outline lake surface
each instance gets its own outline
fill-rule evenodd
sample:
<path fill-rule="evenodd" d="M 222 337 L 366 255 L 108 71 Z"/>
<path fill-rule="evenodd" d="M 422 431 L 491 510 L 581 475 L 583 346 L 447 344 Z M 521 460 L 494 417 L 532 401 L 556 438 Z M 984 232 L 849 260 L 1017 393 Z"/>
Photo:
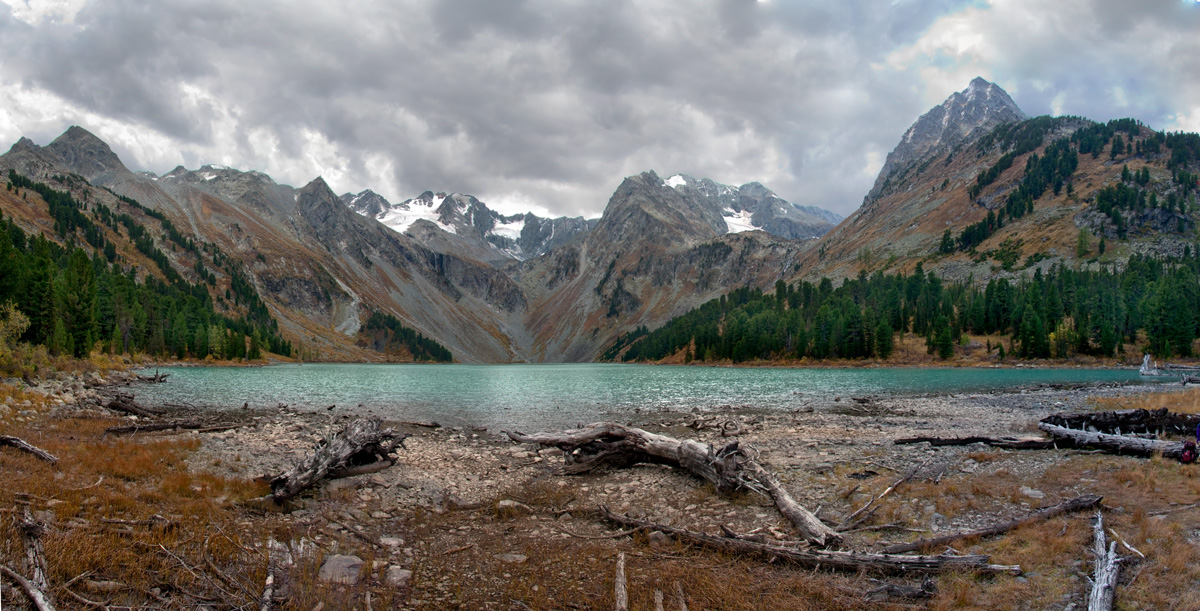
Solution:
<path fill-rule="evenodd" d="M 135 391 L 138 401 L 150 403 L 186 403 L 198 406 L 271 408 L 283 403 L 299 409 L 322 410 L 331 405 L 399 420 L 434 421 L 449 425 L 475 425 L 493 428 L 535 430 L 579 424 L 636 412 L 709 410 L 725 405 L 748 406 L 765 411 L 789 411 L 842 396 L 985 392 L 1048 384 L 1068 384 L 1102 382 L 1142 382 L 1137 370 L 1095 369 L 860 368 L 828 369 L 687 367 L 610 364 L 462 365 L 361 364 L 302 364 L 249 368 L 203 367 L 163 368 L 172 375 L 165 384 L 138 386 Z M 1169 377 L 1145 383 L 1177 380 Z"/>

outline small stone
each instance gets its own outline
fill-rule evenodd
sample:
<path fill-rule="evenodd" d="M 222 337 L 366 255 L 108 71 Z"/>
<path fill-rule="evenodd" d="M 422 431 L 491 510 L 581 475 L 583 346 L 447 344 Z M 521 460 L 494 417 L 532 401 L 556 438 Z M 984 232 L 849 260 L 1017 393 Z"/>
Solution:
<path fill-rule="evenodd" d="M 398 566 L 392 565 L 387 570 L 385 580 L 387 584 L 393 587 L 400 588 L 406 587 L 413 574 L 411 570 L 404 569 Z"/>
<path fill-rule="evenodd" d="M 524 554 L 507 553 L 505 554 L 499 554 L 494 557 L 504 563 L 518 564 L 526 562 L 528 558 Z"/>
<path fill-rule="evenodd" d="M 400 547 L 404 545 L 404 539 L 400 537 L 394 536 L 384 536 L 379 539 L 380 543 L 385 546 L 390 547 Z"/>
<path fill-rule="evenodd" d="M 336 554 L 328 557 L 320 569 L 318 575 L 319 579 L 326 582 L 354 585 L 358 583 L 364 560 L 355 556 L 340 555 Z"/>
<path fill-rule="evenodd" d="M 1045 497 L 1045 493 L 1039 490 L 1024 486 L 1020 487 L 1020 493 L 1025 496 L 1030 498 L 1037 499 L 1041 499 Z"/>
<path fill-rule="evenodd" d="M 391 515 L 385 512 L 381 511 L 375 511 L 370 514 L 372 518 L 379 519 L 387 519 L 391 518 Z"/>
<path fill-rule="evenodd" d="M 527 505 L 508 499 L 503 499 L 498 502 L 497 509 L 500 515 L 505 516 L 513 516 L 533 513 L 533 509 Z"/>
<path fill-rule="evenodd" d="M 660 531 L 652 531 L 647 537 L 648 542 L 653 546 L 662 546 L 670 543 L 670 538 L 664 533 Z"/>

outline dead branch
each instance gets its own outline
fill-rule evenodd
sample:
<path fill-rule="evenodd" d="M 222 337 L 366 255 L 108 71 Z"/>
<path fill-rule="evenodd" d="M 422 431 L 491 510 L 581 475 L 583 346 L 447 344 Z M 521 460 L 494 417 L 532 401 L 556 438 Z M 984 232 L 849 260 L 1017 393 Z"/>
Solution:
<path fill-rule="evenodd" d="M 241 428 L 246 423 L 230 423 L 187 421 L 173 421 L 169 422 L 159 422 L 106 428 L 105 433 L 117 435 L 126 434 L 133 434 L 141 432 L 152 432 L 170 430 L 193 430 L 199 432 L 217 432 Z"/>
<path fill-rule="evenodd" d="M 920 587 L 892 584 L 871 580 L 882 585 L 865 592 L 864 598 L 875 601 L 883 601 L 889 598 L 898 598 L 912 600 L 928 599 L 936 595 L 938 590 L 936 584 L 932 579 L 926 578 Z"/>
<path fill-rule="evenodd" d="M 1001 534 L 1022 526 L 1050 519 L 1060 515 L 1097 507 L 1103 498 L 1095 495 L 1082 495 L 1017 519 L 975 530 L 918 540 L 910 543 L 895 544 L 884 548 L 884 553 L 903 553 L 945 545 L 964 539 L 986 537 Z"/>
<path fill-rule="evenodd" d="M 614 586 L 615 607 L 616 611 L 628 611 L 628 599 L 625 569 L 625 554 L 623 551 L 618 553 Z"/>
<path fill-rule="evenodd" d="M 337 479 L 379 472 L 384 470 L 394 465 L 396 461 L 391 459 L 377 461 L 370 464 L 358 466 L 331 469 L 328 475 L 328 479 Z"/>
<path fill-rule="evenodd" d="M 903 484 L 912 479 L 915 475 L 924 465 L 924 463 L 912 469 L 905 475 L 890 486 L 877 496 L 871 499 L 868 503 L 845 518 L 842 523 L 837 526 L 835 530 L 842 532 L 848 531 L 854 529 L 871 517 L 878 508 L 878 503 L 886 496 Z"/>
<path fill-rule="evenodd" d="M 129 393 L 123 393 L 118 391 L 114 391 L 108 394 L 108 401 L 102 404 L 104 408 L 111 410 L 138 416 L 143 417 L 151 418 L 162 415 L 162 411 L 145 407 L 140 405 L 134 401 L 134 395 Z"/>
<path fill-rule="evenodd" d="M 840 551 L 808 550 L 709 535 L 629 517 L 615 515 L 605 507 L 600 507 L 604 519 L 629 527 L 638 527 L 648 530 L 659 530 L 682 541 L 726 552 L 755 555 L 768 558 L 776 557 L 810 568 L 823 568 L 850 571 L 868 570 L 891 573 L 932 573 L 947 570 L 965 570 L 992 573 L 1003 573 L 1020 574 L 1020 566 L 990 565 L 988 556 L 980 555 L 952 556 L 948 555 L 924 556 L 880 554 L 868 554 Z"/>
<path fill-rule="evenodd" d="M 665 464 L 681 468 L 712 484 L 720 491 L 726 493 L 742 490 L 750 490 L 770 497 L 782 513 L 792 521 L 806 540 L 815 545 L 823 546 L 840 543 L 842 537 L 793 500 L 776 478 L 755 461 L 748 445 L 742 448 L 736 440 L 716 450 L 712 445 L 692 440 L 681 440 L 613 422 L 593 423 L 581 429 L 527 435 L 519 432 L 507 432 L 508 437 L 517 442 L 554 446 L 563 450 L 565 472 L 569 474 L 586 473 L 602 467 L 624 467 L 639 463 Z"/>
<path fill-rule="evenodd" d="M 17 584 L 29 600 L 34 606 L 37 611 L 55 611 L 55 608 L 47 593 L 40 590 L 29 580 L 14 571 L 4 564 L 0 564 L 0 574 L 4 575 Z"/>
<path fill-rule="evenodd" d="M 1097 510 L 1094 528 L 1094 538 L 1093 551 L 1095 555 L 1093 585 L 1088 598 L 1088 611 L 1111 611 L 1119 572 L 1119 564 L 1121 560 L 1115 552 L 1116 541 L 1111 542 L 1106 548 L 1105 536 L 1102 521 L 1102 515 Z"/>
<path fill-rule="evenodd" d="M 45 530 L 41 523 L 33 517 L 30 505 L 30 496 L 23 494 L 17 494 L 17 501 L 22 507 L 21 517 L 19 521 L 14 513 L 14 522 L 20 533 L 24 544 L 26 555 L 26 560 L 30 573 L 29 581 L 38 590 L 43 593 L 48 603 L 53 605 L 54 601 L 50 591 L 47 566 L 40 537 Z"/>
<path fill-rule="evenodd" d="M 919 436 L 918 437 L 904 438 L 892 440 L 894 445 L 902 445 L 928 442 L 932 446 L 958 446 L 979 443 L 994 447 L 1006 449 L 1029 449 L 1033 450 L 1046 449 L 1052 449 L 1056 446 L 1054 440 L 1002 438 L 995 438 L 978 436 L 960 437 L 941 437 Z"/>
<path fill-rule="evenodd" d="M 9 446 L 33 455 L 45 461 L 52 463 L 57 463 L 58 459 L 57 457 L 42 449 L 32 445 L 17 437 L 5 435 L 0 435 L 0 446 Z"/>
<path fill-rule="evenodd" d="M 677 604 L 679 608 L 679 611 L 688 611 L 688 609 L 684 592 L 680 582 L 676 581 L 674 584 L 676 595 Z"/>
<path fill-rule="evenodd" d="M 281 503 L 296 496 L 328 476 L 331 471 L 389 460 L 395 460 L 391 455 L 404 438 L 391 428 L 382 429 L 380 418 L 361 418 L 351 422 L 323 445 L 319 445 L 316 449 L 287 472 L 274 478 L 270 482 L 275 503 Z"/>
<path fill-rule="evenodd" d="M 663 600 L 664 600 L 664 596 L 662 591 L 657 588 L 653 590 L 654 600 L 654 611 L 664 611 Z"/>

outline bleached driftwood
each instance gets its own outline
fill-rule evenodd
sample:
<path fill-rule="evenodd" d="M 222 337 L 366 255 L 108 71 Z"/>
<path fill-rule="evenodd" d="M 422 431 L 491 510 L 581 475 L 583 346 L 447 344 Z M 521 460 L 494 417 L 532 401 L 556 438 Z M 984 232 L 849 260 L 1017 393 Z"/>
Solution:
<path fill-rule="evenodd" d="M 564 453 L 564 472 L 571 474 L 586 473 L 602 467 L 624 467 L 639 463 L 665 464 L 681 468 L 712 484 L 721 492 L 748 490 L 763 494 L 773 499 L 780 511 L 794 523 L 805 540 L 819 547 L 840 543 L 842 536 L 824 524 L 793 499 L 782 486 L 776 477 L 767 471 L 736 441 L 719 448 L 693 440 L 681 440 L 613 422 L 600 422 L 578 429 L 530 434 L 507 432 L 508 437 L 517 442 L 559 447 Z"/>
<path fill-rule="evenodd" d="M 361 418 L 351 422 L 324 444 L 319 446 L 287 472 L 272 479 L 270 484 L 275 502 L 281 503 L 296 496 L 309 487 L 330 476 L 331 472 L 363 465 L 369 465 L 383 461 L 394 461 L 392 454 L 405 437 L 400 435 L 392 428 L 382 429 L 380 418 Z"/>
<path fill-rule="evenodd" d="M 616 566 L 616 571 L 614 585 L 614 591 L 615 607 L 616 611 L 628 611 L 628 598 L 625 568 L 625 555 L 623 551 L 618 554 Z"/>
<path fill-rule="evenodd" d="M 1120 560 L 1115 551 L 1116 541 L 1112 542 L 1106 546 L 1105 536 L 1102 521 L 1102 515 L 1097 511 L 1094 529 L 1093 551 L 1095 555 L 1094 566 L 1093 586 L 1088 597 L 1088 611 L 1111 611 L 1118 577 Z"/>
<path fill-rule="evenodd" d="M 1016 565 L 991 565 L 987 555 L 974 555 L 952 556 L 948 555 L 926 556 L 887 554 L 871 554 L 843 551 L 830 551 L 789 547 L 751 541 L 743 538 L 719 537 L 625 516 L 614 515 L 607 507 L 600 507 L 601 514 L 607 520 L 629 527 L 635 527 L 650 531 L 657 530 L 682 541 L 721 551 L 754 555 L 767 558 L 780 558 L 808 568 L 820 568 L 849 571 L 865 570 L 890 573 L 908 574 L 915 573 L 933 573 L 949 570 L 1020 574 L 1021 568 Z"/>
<path fill-rule="evenodd" d="M 1057 438 L 1067 440 L 1076 446 L 1101 450 L 1112 453 L 1134 454 L 1147 456 L 1160 453 L 1166 458 L 1177 458 L 1183 448 L 1183 442 L 1176 442 L 1122 435 L 1067 428 L 1045 422 L 1040 422 L 1038 428 Z"/>
<path fill-rule="evenodd" d="M 921 436 L 917 437 L 895 439 L 892 444 L 901 445 L 928 442 L 932 446 L 958 446 L 979 443 L 1004 449 L 1050 449 L 1054 447 L 1054 440 L 1032 439 L 996 438 L 979 436 L 959 437 L 939 437 Z"/>
<path fill-rule="evenodd" d="M 43 460 L 53 463 L 57 462 L 58 458 L 52 454 L 27 442 L 20 438 L 6 435 L 0 435 L 0 446 L 10 446 L 33 455 Z"/>

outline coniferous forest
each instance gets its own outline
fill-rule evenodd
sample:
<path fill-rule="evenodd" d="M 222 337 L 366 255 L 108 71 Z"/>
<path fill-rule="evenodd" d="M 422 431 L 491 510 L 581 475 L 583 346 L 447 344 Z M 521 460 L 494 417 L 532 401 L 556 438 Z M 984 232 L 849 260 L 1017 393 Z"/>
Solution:
<path fill-rule="evenodd" d="M 128 213 L 119 213 L 100 203 L 84 206 L 70 194 L 10 171 L 6 189 L 17 194 L 35 192 L 48 204 L 57 241 L 41 234 L 29 235 L 11 219 L 0 216 L 0 304 L 10 304 L 24 321 L 14 339 L 46 347 L 50 354 L 81 357 L 98 347 L 113 354 L 141 352 L 164 357 L 260 358 L 264 350 L 290 356 L 293 347 L 278 335 L 277 323 L 238 267 L 213 244 L 200 245 L 180 234 L 162 214 L 145 208 L 132 199 L 121 197 L 120 201 L 161 224 L 167 247 L 192 253 L 200 283 L 187 282 L 171 265 L 166 254 L 157 245 L 145 226 Z M 162 272 L 162 279 L 123 260 L 113 242 L 105 237 L 104 227 L 126 238 Z M 232 279 L 225 296 L 226 310 L 241 312 L 239 316 L 217 312 L 209 287 L 215 285 L 216 276 L 203 265 L 202 251 Z M 88 247 L 78 244 L 79 236 Z"/>
<path fill-rule="evenodd" d="M 965 333 L 1008 336 L 1007 344 L 1000 342 L 998 355 L 1022 358 L 1067 358 L 1074 355 L 1115 357 L 1132 343 L 1160 357 L 1191 356 L 1193 342 L 1200 334 L 1200 257 L 1189 250 L 1181 258 L 1159 259 L 1134 254 L 1124 269 L 1074 270 L 1058 266 L 1018 282 L 995 278 L 982 287 L 946 283 L 919 264 L 911 275 L 861 274 L 835 288 L 830 280 L 790 284 L 777 281 L 773 295 L 746 287 L 712 300 L 652 332 L 642 328 L 621 338 L 605 353 L 602 360 L 654 361 L 683 352 L 687 361 L 748 361 L 756 359 L 843 359 L 888 358 L 894 349 L 896 333 L 909 332 L 925 337 L 928 350 L 946 360 Z"/>

